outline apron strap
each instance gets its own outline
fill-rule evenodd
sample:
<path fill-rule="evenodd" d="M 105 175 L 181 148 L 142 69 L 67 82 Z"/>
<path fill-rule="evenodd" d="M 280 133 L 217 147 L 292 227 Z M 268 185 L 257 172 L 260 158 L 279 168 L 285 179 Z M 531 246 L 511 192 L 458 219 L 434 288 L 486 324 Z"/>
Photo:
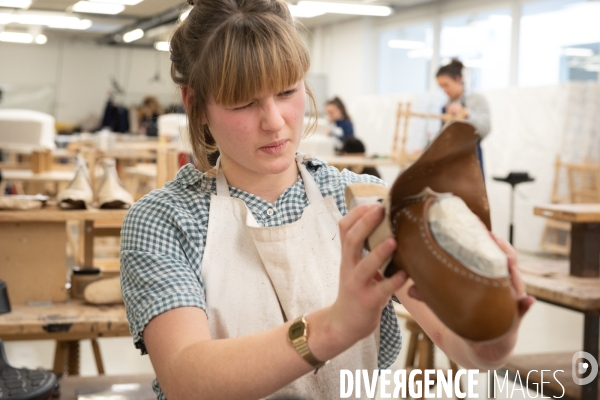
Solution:
<path fill-rule="evenodd" d="M 304 164 L 304 161 L 311 161 L 313 158 L 302 153 L 298 153 L 296 156 L 296 161 L 302 177 L 306 194 L 310 204 L 315 204 L 323 200 L 322 194 L 318 186 Z"/>
<path fill-rule="evenodd" d="M 215 167 L 217 172 L 216 179 L 216 183 L 217 195 L 220 196 L 226 197 L 230 197 L 229 187 L 224 174 L 222 170 L 220 168 L 220 155 L 216 163 Z"/>
<path fill-rule="evenodd" d="M 313 159 L 301 153 L 296 154 L 296 161 L 301 174 L 305 189 L 305 190 L 309 203 L 316 203 L 323 200 L 323 197 L 319 188 L 313 178 L 304 165 L 304 161 L 309 161 Z M 217 160 L 215 167 L 217 171 L 216 178 L 216 187 L 218 196 L 230 197 L 229 187 L 225 176 L 223 172 L 220 168 L 220 156 Z"/>

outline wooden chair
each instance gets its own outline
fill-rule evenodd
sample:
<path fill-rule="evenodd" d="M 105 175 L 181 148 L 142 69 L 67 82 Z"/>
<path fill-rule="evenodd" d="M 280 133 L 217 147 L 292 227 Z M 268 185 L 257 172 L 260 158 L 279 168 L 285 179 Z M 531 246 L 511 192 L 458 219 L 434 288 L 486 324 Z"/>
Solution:
<path fill-rule="evenodd" d="M 600 203 L 600 164 L 593 164 L 585 161 L 581 164 L 566 164 L 570 194 L 570 199 L 572 203 Z"/>
<path fill-rule="evenodd" d="M 397 109 L 396 118 L 395 131 L 392 146 L 391 158 L 395 159 L 401 167 L 405 167 L 413 163 L 420 155 L 422 151 L 416 151 L 409 153 L 406 150 L 406 146 L 409 129 L 410 118 L 436 119 L 442 121 L 446 124 L 453 120 L 463 120 L 466 118 L 462 115 L 440 114 L 413 112 L 411 109 L 411 102 L 404 103 L 400 102 Z"/>
<path fill-rule="evenodd" d="M 571 240 L 571 224 L 567 222 L 547 218 L 542 235 L 540 246 L 544 251 L 554 255 L 568 256 L 570 254 Z M 555 161 L 554 176 L 554 180 L 552 188 L 552 192 L 550 201 L 554 204 L 571 202 L 569 196 L 560 196 L 559 191 L 559 184 L 561 175 L 566 172 L 566 164 L 562 163 L 560 156 L 557 156 Z"/>

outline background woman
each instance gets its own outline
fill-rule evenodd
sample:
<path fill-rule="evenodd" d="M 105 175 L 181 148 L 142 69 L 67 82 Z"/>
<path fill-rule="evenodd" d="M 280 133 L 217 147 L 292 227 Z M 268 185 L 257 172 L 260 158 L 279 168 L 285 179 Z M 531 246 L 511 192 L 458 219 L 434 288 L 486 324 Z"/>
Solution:
<path fill-rule="evenodd" d="M 354 129 L 350 117 L 347 112 L 344 104 L 338 96 L 326 102 L 326 111 L 332 126 L 330 133 L 331 135 L 335 136 L 343 142 L 344 142 L 349 138 L 354 137 Z"/>
<path fill-rule="evenodd" d="M 438 84 L 448 97 L 448 101 L 442 109 L 442 113 L 452 114 L 473 124 L 480 138 L 477 148 L 478 156 L 482 172 L 484 171 L 480 141 L 488 135 L 491 129 L 490 120 L 490 114 L 488 102 L 483 95 L 476 93 L 466 93 L 463 78 L 463 65 L 458 59 L 453 59 L 450 63 L 438 69 L 436 76 Z"/>

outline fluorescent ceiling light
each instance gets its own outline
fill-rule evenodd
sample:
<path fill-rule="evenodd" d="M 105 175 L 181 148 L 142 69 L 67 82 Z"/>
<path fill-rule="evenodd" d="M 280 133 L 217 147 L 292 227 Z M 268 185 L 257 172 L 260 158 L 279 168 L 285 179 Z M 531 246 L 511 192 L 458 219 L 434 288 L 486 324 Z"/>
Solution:
<path fill-rule="evenodd" d="M 52 13 L 45 13 L 41 12 L 37 13 L 26 12 L 18 13 L 4 13 L 0 12 L 0 25 L 6 25 L 11 23 L 15 23 L 24 25 L 45 26 L 58 29 L 70 29 L 85 30 L 92 26 L 92 21 L 88 19 L 82 19 L 72 16 L 68 16 L 64 14 Z"/>
<path fill-rule="evenodd" d="M 169 42 L 163 41 L 159 42 L 155 42 L 154 46 L 156 50 L 163 51 L 170 51 L 170 47 Z"/>
<path fill-rule="evenodd" d="M 30 33 L 16 32 L 2 31 L 4 32 L 0 32 L 0 41 L 18 43 L 32 43 L 34 37 Z"/>
<path fill-rule="evenodd" d="M 32 0 L 0 0 L 0 7 L 20 8 L 24 9 L 28 8 L 31 4 Z"/>
<path fill-rule="evenodd" d="M 96 3 L 115 4 L 119 4 L 127 6 L 131 6 L 136 5 L 143 1 L 144 0 L 88 0 L 91 2 Z"/>
<path fill-rule="evenodd" d="M 594 53 L 592 49 L 582 48 L 566 48 L 562 50 L 562 55 L 566 56 L 577 57 L 590 57 L 594 55 Z"/>
<path fill-rule="evenodd" d="M 323 11 L 309 8 L 302 8 L 298 6 L 288 4 L 288 7 L 292 16 L 298 18 L 312 18 L 318 16 L 323 15 L 327 12 Z"/>
<path fill-rule="evenodd" d="M 38 34 L 35 39 L 35 41 L 36 43 L 41 45 L 46 43 L 47 42 L 47 38 L 46 36 L 42 34 Z"/>
<path fill-rule="evenodd" d="M 420 49 L 425 47 L 426 45 L 424 42 L 407 40 L 389 40 L 388 43 L 388 47 L 392 48 L 405 49 Z"/>
<path fill-rule="evenodd" d="M 391 14 L 392 10 L 390 7 L 358 4 L 335 3 L 308 1 L 300 1 L 296 7 L 298 12 L 306 14 L 319 13 L 318 15 L 325 13 L 348 14 L 356 15 L 375 16 L 387 16 Z"/>
<path fill-rule="evenodd" d="M 125 8 L 125 6 L 121 4 L 112 4 L 94 3 L 87 1 L 80 1 L 71 7 L 72 11 L 79 12 L 88 13 L 109 14 L 113 15 L 122 12 Z"/>
<path fill-rule="evenodd" d="M 431 48 L 422 48 L 424 49 L 420 49 L 412 50 L 408 51 L 407 56 L 409 58 L 428 58 L 432 57 L 433 53 L 433 49 Z"/>
<path fill-rule="evenodd" d="M 179 18 L 180 21 L 184 21 L 189 15 L 191 11 L 191 7 L 190 9 L 182 13 Z"/>
<path fill-rule="evenodd" d="M 123 35 L 123 40 L 125 43 L 129 43 L 140 39 L 144 36 L 144 32 L 143 30 L 138 28 L 138 29 L 133 30 L 128 32 Z"/>

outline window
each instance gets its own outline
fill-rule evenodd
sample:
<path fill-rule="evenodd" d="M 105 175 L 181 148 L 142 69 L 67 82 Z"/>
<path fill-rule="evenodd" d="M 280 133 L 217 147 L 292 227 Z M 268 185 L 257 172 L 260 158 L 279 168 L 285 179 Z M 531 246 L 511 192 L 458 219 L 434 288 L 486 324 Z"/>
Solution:
<path fill-rule="evenodd" d="M 427 91 L 431 74 L 430 63 L 433 52 L 433 24 L 425 23 L 385 31 L 380 34 L 379 41 L 378 94 L 382 95 L 398 93 L 418 93 Z"/>
<path fill-rule="evenodd" d="M 441 64 L 443 65 L 449 62 L 451 58 L 457 58 L 465 64 L 464 78 L 467 91 L 476 90 L 503 88 L 509 86 L 511 33 L 512 19 L 509 8 L 502 8 L 493 10 L 443 19 L 441 24 L 440 53 Z"/>
<path fill-rule="evenodd" d="M 552 0 L 523 4 L 522 11 L 519 57 L 519 85 L 524 86 L 553 85 L 561 82 L 579 80 L 588 80 L 597 81 L 600 67 L 600 1 Z"/>

